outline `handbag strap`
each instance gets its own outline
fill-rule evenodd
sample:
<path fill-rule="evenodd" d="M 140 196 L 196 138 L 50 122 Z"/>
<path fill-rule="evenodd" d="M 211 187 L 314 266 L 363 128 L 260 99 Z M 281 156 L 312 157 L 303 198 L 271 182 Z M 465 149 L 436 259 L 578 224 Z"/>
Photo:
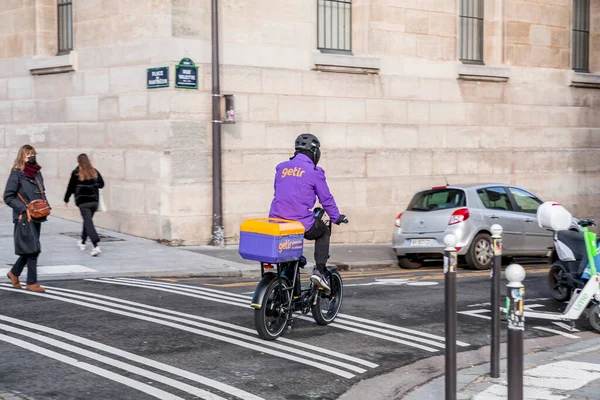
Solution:
<path fill-rule="evenodd" d="M 47 200 L 43 189 L 36 175 L 35 179 L 43 199 L 43 200 L 47 202 Z"/>
<path fill-rule="evenodd" d="M 21 200 L 26 206 L 26 210 L 28 222 L 31 222 L 31 216 L 30 211 L 28 205 L 25 201 L 23 197 L 20 193 L 17 193 L 18 196 Z"/>
<path fill-rule="evenodd" d="M 23 203 L 27 206 L 28 206 L 28 203 L 24 200 L 23 196 L 19 193 L 17 193 L 17 195 Z"/>

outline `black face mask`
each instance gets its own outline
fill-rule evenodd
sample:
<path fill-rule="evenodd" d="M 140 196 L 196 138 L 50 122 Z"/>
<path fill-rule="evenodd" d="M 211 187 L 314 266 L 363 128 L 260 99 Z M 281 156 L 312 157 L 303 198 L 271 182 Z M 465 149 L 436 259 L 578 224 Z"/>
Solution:
<path fill-rule="evenodd" d="M 28 159 L 27 163 L 33 165 L 37 164 L 36 163 L 36 156 L 29 156 Z"/>

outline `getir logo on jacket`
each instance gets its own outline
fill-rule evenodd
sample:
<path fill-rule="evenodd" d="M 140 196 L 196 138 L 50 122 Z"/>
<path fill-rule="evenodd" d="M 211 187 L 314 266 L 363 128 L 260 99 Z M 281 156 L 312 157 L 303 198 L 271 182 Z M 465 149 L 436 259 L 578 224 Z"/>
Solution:
<path fill-rule="evenodd" d="M 281 177 L 284 178 L 289 176 L 300 177 L 306 172 L 303 169 L 296 167 L 292 168 L 284 168 L 281 173 L 282 173 Z"/>

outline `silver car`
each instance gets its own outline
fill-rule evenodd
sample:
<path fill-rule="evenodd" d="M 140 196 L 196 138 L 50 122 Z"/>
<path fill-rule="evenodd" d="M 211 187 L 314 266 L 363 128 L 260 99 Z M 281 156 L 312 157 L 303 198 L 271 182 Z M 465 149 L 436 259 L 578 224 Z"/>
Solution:
<path fill-rule="evenodd" d="M 456 236 L 458 253 L 470 269 L 487 269 L 491 267 L 492 256 L 490 227 L 494 224 L 500 224 L 503 229 L 503 256 L 522 256 L 545 257 L 553 244 L 552 233 L 537 226 L 536 209 L 544 202 L 524 188 L 502 184 L 466 185 L 441 186 L 417 192 L 413 197 L 406 210 L 397 217 L 393 234 L 393 250 L 397 256 L 400 267 L 408 269 L 419 269 L 425 259 L 442 258 L 444 247 L 443 239 L 445 235 L 451 233 Z M 575 219 L 572 229 L 579 230 Z"/>

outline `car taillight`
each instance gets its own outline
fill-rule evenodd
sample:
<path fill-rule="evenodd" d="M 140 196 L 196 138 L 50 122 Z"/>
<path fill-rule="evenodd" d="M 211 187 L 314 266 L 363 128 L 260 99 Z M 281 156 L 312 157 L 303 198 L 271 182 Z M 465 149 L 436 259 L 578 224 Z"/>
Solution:
<path fill-rule="evenodd" d="M 448 225 L 452 225 L 460 223 L 466 221 L 470 216 L 469 210 L 467 208 L 463 208 L 455 211 L 450 218 Z"/>
<path fill-rule="evenodd" d="M 395 226 L 400 228 L 401 226 L 401 221 L 402 213 L 399 213 L 395 221 Z"/>

